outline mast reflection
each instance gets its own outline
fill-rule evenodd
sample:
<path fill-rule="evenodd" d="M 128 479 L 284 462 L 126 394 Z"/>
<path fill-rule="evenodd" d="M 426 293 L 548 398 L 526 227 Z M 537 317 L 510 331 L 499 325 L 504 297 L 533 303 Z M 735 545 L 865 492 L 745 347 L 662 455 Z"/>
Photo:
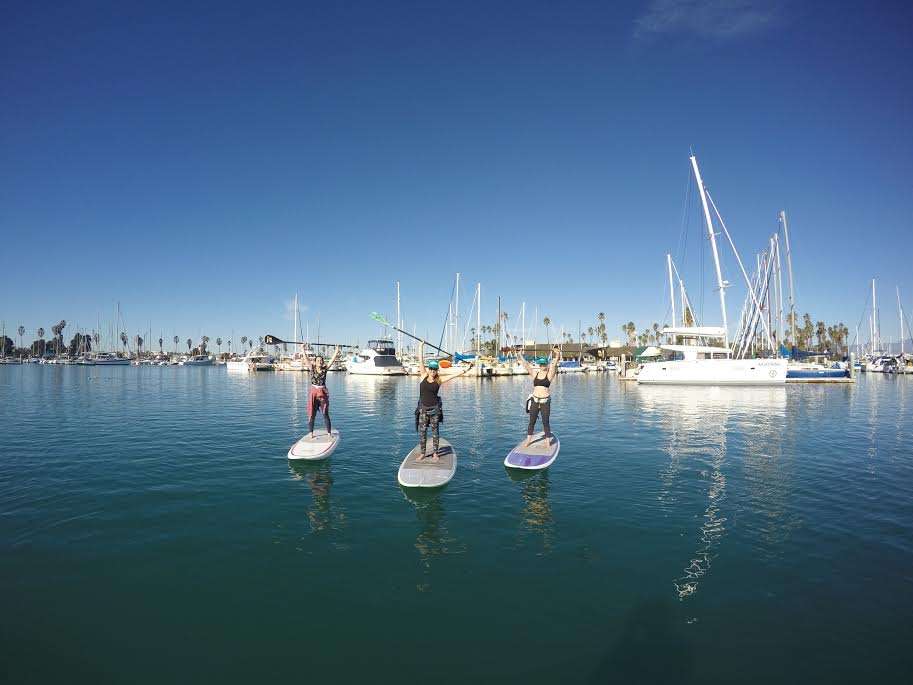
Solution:
<path fill-rule="evenodd" d="M 696 487 L 706 488 L 706 500 L 700 518 L 694 551 L 673 583 L 677 596 L 683 600 L 694 595 L 708 574 L 726 531 L 727 474 L 725 470 L 730 441 L 738 435 L 745 436 L 746 449 L 745 469 L 748 482 L 766 483 L 765 474 L 752 471 L 778 455 L 785 417 L 786 395 L 784 388 L 666 386 L 662 387 L 637 386 L 637 403 L 641 418 L 659 428 L 663 432 L 662 448 L 669 456 L 668 465 L 659 473 L 660 483 L 659 502 L 675 514 L 692 499 Z"/>

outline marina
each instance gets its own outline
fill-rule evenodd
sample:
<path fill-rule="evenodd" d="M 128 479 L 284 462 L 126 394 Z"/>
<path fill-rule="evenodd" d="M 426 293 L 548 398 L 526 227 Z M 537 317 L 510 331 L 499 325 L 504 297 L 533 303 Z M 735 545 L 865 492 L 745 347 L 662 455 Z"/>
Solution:
<path fill-rule="evenodd" d="M 697 0 L 553 3 L 282 2 L 241 7 L 205 1 L 173 4 L 18 3 L 4 13 L 0 177 L 0 685 L 219 683 L 674 685 L 816 683 L 847 685 L 913 682 L 913 271 L 910 267 L 913 161 L 913 3 L 830 3 Z"/>

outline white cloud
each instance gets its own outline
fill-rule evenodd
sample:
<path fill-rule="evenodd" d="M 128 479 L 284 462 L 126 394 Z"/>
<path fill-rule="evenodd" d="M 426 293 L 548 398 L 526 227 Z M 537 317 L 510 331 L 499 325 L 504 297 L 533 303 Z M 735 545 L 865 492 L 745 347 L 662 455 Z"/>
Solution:
<path fill-rule="evenodd" d="M 639 38 L 657 37 L 661 35 L 682 34 L 717 39 L 724 39 L 762 32 L 775 25 L 778 18 L 776 3 L 756 0 L 652 0 L 645 14 L 635 20 L 635 36 Z"/>

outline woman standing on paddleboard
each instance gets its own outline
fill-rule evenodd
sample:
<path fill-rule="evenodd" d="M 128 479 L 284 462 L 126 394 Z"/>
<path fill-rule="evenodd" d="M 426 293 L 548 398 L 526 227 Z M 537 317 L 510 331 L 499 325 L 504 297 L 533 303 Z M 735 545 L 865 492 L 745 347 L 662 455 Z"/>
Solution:
<path fill-rule="evenodd" d="M 309 418 L 308 427 L 311 439 L 315 439 L 314 430 L 314 423 L 318 407 L 323 412 L 327 435 L 331 435 L 331 421 L 329 413 L 329 395 L 325 383 L 328 370 L 338 359 L 340 352 L 338 344 L 328 365 L 322 355 L 318 355 L 312 360 L 305 349 L 305 364 L 309 370 L 311 379 L 311 386 L 308 398 L 307 411 Z"/>
<path fill-rule="evenodd" d="M 442 405 L 439 395 L 441 385 L 465 373 L 472 367 L 472 363 L 445 379 L 440 376 L 438 361 L 433 359 L 424 364 L 424 343 L 420 342 L 418 354 L 420 366 L 420 396 L 417 411 L 417 423 L 416 428 L 420 433 L 420 454 L 415 460 L 420 462 L 426 460 L 433 463 L 439 462 L 438 452 L 440 439 L 439 426 L 443 419 Z M 427 434 L 429 426 L 431 427 L 433 444 L 433 455 L 426 458 L 425 453 L 427 442 Z"/>
<path fill-rule="evenodd" d="M 518 354 L 519 359 L 533 380 L 533 388 L 532 393 L 527 400 L 527 410 L 529 414 L 526 447 L 531 445 L 538 416 L 541 414 L 544 435 L 551 446 L 554 442 L 550 427 L 550 386 L 556 377 L 560 354 L 559 346 L 555 345 L 551 353 L 551 360 L 545 357 L 537 357 L 535 367 L 526 360 L 521 347 Z"/>

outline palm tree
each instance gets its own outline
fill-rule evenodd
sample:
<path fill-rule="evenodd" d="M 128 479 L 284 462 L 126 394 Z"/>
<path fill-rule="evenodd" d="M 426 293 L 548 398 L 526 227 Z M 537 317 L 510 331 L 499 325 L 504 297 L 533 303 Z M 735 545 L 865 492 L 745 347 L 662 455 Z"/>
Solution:
<path fill-rule="evenodd" d="M 243 348 L 246 344 L 248 340 L 248 338 L 247 336 L 243 336 L 241 337 L 241 341 L 242 351 L 243 349 Z"/>
<path fill-rule="evenodd" d="M 550 342 L 549 329 L 550 327 L 552 322 L 550 318 L 551 317 L 546 316 L 543 320 L 543 325 L 545 326 L 547 334 L 547 342 L 550 346 Z"/>
<path fill-rule="evenodd" d="M 121 332 L 120 337 L 125 354 L 126 352 L 127 340 L 128 340 L 126 335 L 125 332 Z"/>
<path fill-rule="evenodd" d="M 202 335 L 201 353 L 206 355 L 206 348 L 210 339 L 208 336 L 204 335 L 203 337 Z"/>
<path fill-rule="evenodd" d="M 636 328 L 635 324 L 630 320 L 626 326 L 627 333 L 630 342 L 632 346 L 636 338 Z"/>
<path fill-rule="evenodd" d="M 192 339 L 190 338 L 189 337 L 186 341 L 188 352 L 190 352 L 192 347 Z"/>
<path fill-rule="evenodd" d="M 43 327 L 39 327 L 37 330 L 37 334 L 40 341 L 39 347 L 41 350 L 40 356 L 44 356 L 45 350 L 44 339 L 45 331 Z"/>
<path fill-rule="evenodd" d="M 161 336 L 158 340 L 158 342 L 160 349 L 160 355 L 162 352 L 163 339 Z"/>
<path fill-rule="evenodd" d="M 100 338 L 100 334 L 96 331 L 94 331 L 92 337 L 92 338 L 94 345 L 94 349 L 97 351 L 99 347 Z"/>
<path fill-rule="evenodd" d="M 221 355 L 221 349 L 222 341 L 221 337 L 217 337 L 216 342 L 219 352 L 220 357 Z"/>
<path fill-rule="evenodd" d="M 173 337 L 174 349 L 175 354 L 177 351 L 177 346 L 179 343 L 179 336 L 176 335 Z"/>
<path fill-rule="evenodd" d="M 20 350 L 22 349 L 22 345 L 23 345 L 22 339 L 26 331 L 25 327 L 22 325 L 20 325 L 17 330 L 19 337 L 19 346 Z M 20 355 L 21 357 L 21 353 L 20 351 Z"/>
<path fill-rule="evenodd" d="M 144 342 L 144 339 L 140 336 L 138 335 L 136 336 L 137 354 L 137 358 L 141 353 Z"/>
<path fill-rule="evenodd" d="M 252 350 L 253 342 L 253 340 L 252 339 L 248 339 L 248 342 L 249 350 Z"/>
<path fill-rule="evenodd" d="M 62 343 L 63 345 L 63 336 L 62 334 L 67 322 L 65 320 L 61 320 L 57 325 L 57 334 L 58 338 L 57 347 L 58 355 L 59 353 L 59 348 Z"/>

